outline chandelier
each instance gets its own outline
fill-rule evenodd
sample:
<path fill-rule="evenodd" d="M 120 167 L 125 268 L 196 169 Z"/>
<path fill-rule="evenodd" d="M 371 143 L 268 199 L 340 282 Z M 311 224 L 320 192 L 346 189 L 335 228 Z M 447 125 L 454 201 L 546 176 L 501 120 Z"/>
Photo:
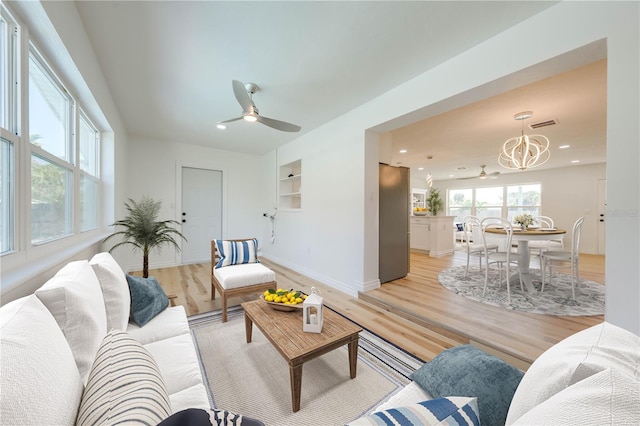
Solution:
<path fill-rule="evenodd" d="M 543 164 L 550 158 L 549 143 L 549 139 L 542 135 L 524 135 L 524 121 L 534 114 L 530 111 L 526 111 L 514 115 L 514 119 L 522 121 L 522 131 L 521 136 L 508 139 L 504 144 L 499 154 L 498 161 L 501 166 L 508 169 L 517 169 L 522 170 L 539 166 Z"/>

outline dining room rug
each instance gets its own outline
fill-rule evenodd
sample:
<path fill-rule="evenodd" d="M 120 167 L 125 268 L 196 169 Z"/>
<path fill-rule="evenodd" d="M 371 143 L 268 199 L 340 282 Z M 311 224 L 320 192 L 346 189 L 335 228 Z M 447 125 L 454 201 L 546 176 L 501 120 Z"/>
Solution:
<path fill-rule="evenodd" d="M 522 292 L 517 281 L 511 281 L 511 303 L 508 302 L 506 287 L 504 283 L 499 287 L 493 283 L 497 282 L 497 272 L 490 271 L 490 280 L 485 296 L 482 295 L 484 286 L 484 269 L 481 273 L 478 267 L 470 267 L 468 277 L 465 277 L 465 266 L 455 266 L 444 270 L 438 275 L 439 282 L 448 290 L 472 300 L 515 311 L 558 316 L 586 316 L 603 315 L 605 310 L 605 290 L 604 285 L 580 278 L 580 284 L 576 288 L 576 299 L 572 300 L 570 275 L 554 271 L 552 276 L 551 283 L 546 282 L 544 292 L 540 292 L 541 287 L 540 270 L 535 268 L 529 269 L 538 276 L 532 280 L 536 293 Z"/>
<path fill-rule="evenodd" d="M 371 413 L 373 409 L 410 382 L 409 375 L 424 363 L 419 359 L 365 329 L 360 333 L 356 379 L 350 379 L 347 346 L 335 350 L 305 363 L 303 369 L 301 407 L 297 413 L 292 412 L 288 364 L 254 325 L 252 343 L 246 343 L 243 309 L 239 306 L 228 308 L 228 322 L 222 324 L 220 310 L 189 317 L 189 325 L 198 353 L 205 385 L 208 389 L 212 407 L 228 410 L 261 420 L 268 426 L 275 425 L 343 425 L 357 418 Z"/>

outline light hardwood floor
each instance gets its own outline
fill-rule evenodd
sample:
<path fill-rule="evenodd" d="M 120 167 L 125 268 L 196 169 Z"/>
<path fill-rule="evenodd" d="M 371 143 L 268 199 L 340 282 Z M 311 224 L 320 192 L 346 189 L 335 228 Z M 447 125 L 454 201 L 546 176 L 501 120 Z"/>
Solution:
<path fill-rule="evenodd" d="M 468 300 L 445 289 L 437 280 L 439 272 L 451 266 L 465 264 L 467 255 L 457 250 L 453 255 L 436 258 L 411 252 L 411 271 L 406 277 L 383 285 L 378 289 L 353 297 L 327 286 L 301 274 L 264 259 L 263 264 L 275 270 L 278 287 L 298 289 L 308 293 L 315 286 L 321 290 L 325 304 L 387 340 L 426 361 L 431 359 L 445 348 L 467 343 L 473 343 L 524 369 L 543 352 L 555 343 L 574 333 L 604 320 L 604 316 L 582 317 L 561 317 L 513 312 Z M 188 315 L 220 309 L 220 299 L 211 300 L 210 263 L 202 263 L 150 270 L 150 274 L 158 279 L 167 294 L 177 294 L 176 303 L 184 306 Z M 580 271 L 581 277 L 604 284 L 604 256 L 581 255 Z M 230 298 L 229 304 L 233 306 L 256 296 Z"/>

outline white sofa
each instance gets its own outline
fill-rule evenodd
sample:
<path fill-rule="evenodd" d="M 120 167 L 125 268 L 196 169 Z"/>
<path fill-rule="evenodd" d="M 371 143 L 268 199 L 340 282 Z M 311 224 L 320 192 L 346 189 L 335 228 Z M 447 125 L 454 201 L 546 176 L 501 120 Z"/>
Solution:
<path fill-rule="evenodd" d="M 640 336 L 609 323 L 605 322 L 572 335 L 547 350 L 534 362 L 521 379 L 507 407 L 506 425 L 597 425 L 634 426 L 640 425 Z M 402 407 L 410 407 L 413 411 L 419 402 L 445 396 L 431 394 L 414 381 L 374 410 L 383 413 Z M 477 395 L 468 387 L 455 395 L 446 395 L 472 397 Z M 359 425 L 376 423 L 365 418 L 353 423 Z M 482 414 L 482 409 L 479 414 L 480 422 L 484 425 Z"/>
<path fill-rule="evenodd" d="M 150 353 L 158 368 L 168 396 L 168 403 L 164 404 L 173 413 L 189 408 L 207 409 L 211 407 L 199 367 L 198 356 L 191 337 L 185 312 L 182 306 L 168 307 L 142 327 L 129 323 L 130 299 L 126 276 L 109 253 L 99 253 L 90 261 L 70 262 L 33 294 L 11 302 L 0 308 L 0 335 L 1 341 L 0 424 L 57 425 L 75 424 L 81 402 L 88 398 L 84 391 L 88 381 L 95 379 L 94 359 L 110 330 L 125 331 Z"/>

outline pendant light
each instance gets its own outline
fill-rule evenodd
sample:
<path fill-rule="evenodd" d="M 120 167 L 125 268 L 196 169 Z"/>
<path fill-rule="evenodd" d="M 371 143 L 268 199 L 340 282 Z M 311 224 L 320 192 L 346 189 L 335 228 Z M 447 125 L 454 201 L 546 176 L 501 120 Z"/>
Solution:
<path fill-rule="evenodd" d="M 521 136 L 508 139 L 503 145 L 498 158 L 498 161 L 501 166 L 508 169 L 514 169 L 524 170 L 542 165 L 550 158 L 549 143 L 549 139 L 542 135 L 524 135 L 524 121 L 534 114 L 530 111 L 526 111 L 514 115 L 514 119 L 522 121 L 522 127 Z"/>

